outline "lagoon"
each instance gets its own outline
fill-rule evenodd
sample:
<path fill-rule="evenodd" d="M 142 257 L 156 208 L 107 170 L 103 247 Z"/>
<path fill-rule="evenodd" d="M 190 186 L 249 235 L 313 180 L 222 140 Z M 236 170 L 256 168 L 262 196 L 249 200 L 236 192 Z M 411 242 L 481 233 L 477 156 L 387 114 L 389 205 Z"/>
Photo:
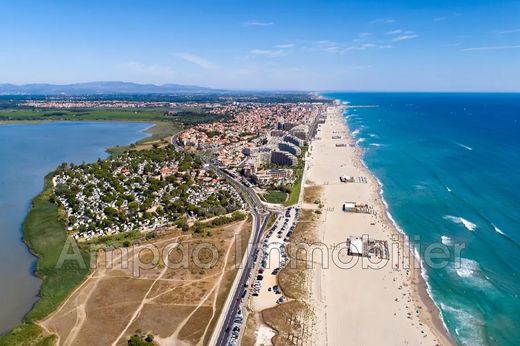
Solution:
<path fill-rule="evenodd" d="M 22 124 L 0 124 L 0 278 L 0 333 L 4 333 L 18 324 L 37 299 L 40 282 L 33 274 L 37 259 L 30 254 L 22 238 L 22 223 L 30 208 L 31 201 L 43 188 L 44 176 L 63 162 L 72 162 L 78 164 L 84 162 L 91 162 L 108 156 L 106 148 L 118 145 L 128 145 L 147 136 L 146 130 L 151 126 L 147 123 L 101 122 L 50 122 L 46 123 Z"/>

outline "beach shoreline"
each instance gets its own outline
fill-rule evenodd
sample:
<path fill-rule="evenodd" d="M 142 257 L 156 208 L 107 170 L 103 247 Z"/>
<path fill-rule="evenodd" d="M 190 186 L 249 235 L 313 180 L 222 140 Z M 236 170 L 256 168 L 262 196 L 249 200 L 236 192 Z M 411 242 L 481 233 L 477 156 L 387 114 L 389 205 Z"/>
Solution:
<path fill-rule="evenodd" d="M 444 324 L 439 311 L 428 291 L 428 287 L 420 268 L 410 270 L 405 273 L 401 270 L 395 271 L 390 267 L 390 272 L 363 270 L 356 267 L 349 270 L 342 270 L 335 268 L 315 272 L 314 279 L 323 297 L 314 297 L 313 302 L 321 321 L 316 343 L 341 344 L 339 337 L 346 336 L 350 339 L 366 344 L 371 344 L 395 339 L 395 343 L 404 342 L 450 345 L 455 344 Z M 308 181 L 323 187 L 322 202 L 327 214 L 320 230 L 320 238 L 327 244 L 337 244 L 348 236 L 366 234 L 372 239 L 391 240 L 397 236 L 403 263 L 406 259 L 414 269 L 417 259 L 413 252 L 409 253 L 410 249 L 406 235 L 393 220 L 384 201 L 382 185 L 363 162 L 363 150 L 355 144 L 343 111 L 349 107 L 337 106 L 327 111 L 327 119 L 320 129 L 312 146 L 307 175 Z M 340 202 L 344 195 L 353 196 L 373 207 L 374 215 L 351 215 L 340 210 Z M 366 177 L 366 184 L 350 183 L 344 184 L 331 182 L 346 173 L 353 176 Z M 357 330 L 351 333 L 342 329 L 337 320 L 347 319 L 357 326 Z M 352 313 L 345 313 L 343 304 L 337 305 L 336 299 L 348 300 Z M 402 327 L 395 335 L 388 325 L 397 319 Z M 385 306 L 380 310 L 381 318 L 376 322 L 370 311 L 379 306 Z M 381 328 L 381 338 L 369 334 L 370 330 L 378 330 L 378 324 Z M 372 287 L 365 292 L 363 285 Z M 345 299 L 352 294 L 356 299 Z M 387 299 L 395 296 L 394 301 Z M 352 284 L 353 280 L 361 283 Z M 346 228 L 346 233 L 340 228 Z M 352 227 L 345 226 L 351 223 Z"/>

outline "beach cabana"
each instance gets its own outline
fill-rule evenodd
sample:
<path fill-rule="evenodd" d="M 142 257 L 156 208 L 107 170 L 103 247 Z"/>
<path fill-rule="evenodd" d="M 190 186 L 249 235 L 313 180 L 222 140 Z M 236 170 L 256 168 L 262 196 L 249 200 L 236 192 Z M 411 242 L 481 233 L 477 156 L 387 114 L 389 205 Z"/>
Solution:
<path fill-rule="evenodd" d="M 350 212 L 355 211 L 356 207 L 356 203 L 354 202 L 345 202 L 343 205 L 343 211 L 348 212 Z"/>

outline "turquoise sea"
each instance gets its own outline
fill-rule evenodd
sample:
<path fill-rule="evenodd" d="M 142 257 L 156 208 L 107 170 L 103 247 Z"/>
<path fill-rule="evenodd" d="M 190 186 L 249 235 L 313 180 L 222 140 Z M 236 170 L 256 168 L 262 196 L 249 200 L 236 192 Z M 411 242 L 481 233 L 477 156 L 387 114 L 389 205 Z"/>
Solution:
<path fill-rule="evenodd" d="M 325 96 L 342 100 L 353 105 L 368 105 L 376 107 L 348 109 L 345 116 L 358 144 L 365 149 L 364 161 L 383 185 L 383 194 L 393 218 L 415 244 L 422 257 L 425 247 L 434 243 L 445 245 L 450 252 L 449 264 L 440 268 L 423 266 L 431 294 L 441 311 L 445 324 L 458 343 L 464 345 L 519 345 L 520 338 L 520 94 L 424 93 L 333 93 Z M 460 258 L 454 258 L 454 244 L 464 245 Z"/>
<path fill-rule="evenodd" d="M 105 148 L 117 145 L 127 145 L 147 136 L 145 131 L 151 125 L 143 123 L 99 122 L 53 122 L 37 124 L 0 124 L 0 279 L 0 334 L 6 331 L 18 324 L 34 303 L 37 298 L 40 282 L 33 274 L 36 260 L 28 251 L 22 239 L 22 223 L 30 207 L 31 200 L 42 190 L 44 176 L 63 162 L 91 162 L 107 156 Z"/>

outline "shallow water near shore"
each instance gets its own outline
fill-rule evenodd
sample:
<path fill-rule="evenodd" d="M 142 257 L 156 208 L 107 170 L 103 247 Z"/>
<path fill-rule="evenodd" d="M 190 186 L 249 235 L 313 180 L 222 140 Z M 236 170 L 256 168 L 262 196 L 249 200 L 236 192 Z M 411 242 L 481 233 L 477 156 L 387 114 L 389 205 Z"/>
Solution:
<path fill-rule="evenodd" d="M 146 123 L 97 122 L 52 122 L 33 124 L 0 124 L 0 278 L 0 333 L 4 333 L 18 324 L 36 301 L 40 282 L 33 274 L 37 262 L 29 252 L 22 238 L 22 223 L 29 210 L 31 201 L 43 188 L 44 176 L 63 162 L 90 162 L 107 157 L 106 148 L 117 145 L 127 145 L 147 136 L 146 130 L 151 125 Z"/>
<path fill-rule="evenodd" d="M 520 310 L 520 214 L 517 210 L 520 194 L 520 94 L 451 94 L 429 93 L 334 93 L 326 96 L 349 102 L 353 105 L 373 105 L 378 107 L 348 109 L 346 117 L 356 141 L 365 151 L 364 161 L 383 184 L 384 195 L 394 219 L 410 238 L 423 258 L 425 249 L 432 244 L 444 245 L 451 252 L 448 264 L 439 268 L 426 267 L 427 280 L 433 297 L 450 332 L 459 344 L 475 345 L 484 344 L 516 345 L 520 339 L 520 322 L 517 317 Z M 454 257 L 455 245 L 464 246 L 459 259 Z"/>

